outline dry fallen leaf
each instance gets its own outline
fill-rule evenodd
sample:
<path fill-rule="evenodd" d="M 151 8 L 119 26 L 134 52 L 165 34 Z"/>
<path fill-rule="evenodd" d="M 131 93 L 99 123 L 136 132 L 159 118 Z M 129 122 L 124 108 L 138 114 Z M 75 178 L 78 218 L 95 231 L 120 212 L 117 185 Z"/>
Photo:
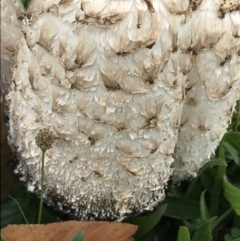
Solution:
<path fill-rule="evenodd" d="M 78 230 L 84 231 L 84 241 L 135 241 L 132 237 L 137 229 L 136 225 L 115 222 L 95 221 L 84 222 L 82 221 L 65 221 L 67 222 L 62 222 L 43 225 L 31 225 L 32 230 L 39 241 L 70 241 L 71 239 Z M 27 225 L 9 225 L 1 230 L 1 236 L 7 241 L 17 241 L 21 240 L 28 241 L 35 241 L 32 234 L 29 229 Z"/>
<path fill-rule="evenodd" d="M 7 161 L 9 161 L 11 159 L 12 155 L 11 149 L 8 144 L 7 139 L 7 130 L 4 115 L 3 109 L 4 103 L 2 103 L 0 104 L 1 112 L 1 202 L 5 200 L 5 199 L 9 193 L 10 189 L 18 180 L 17 176 L 13 173 L 9 164 Z"/>

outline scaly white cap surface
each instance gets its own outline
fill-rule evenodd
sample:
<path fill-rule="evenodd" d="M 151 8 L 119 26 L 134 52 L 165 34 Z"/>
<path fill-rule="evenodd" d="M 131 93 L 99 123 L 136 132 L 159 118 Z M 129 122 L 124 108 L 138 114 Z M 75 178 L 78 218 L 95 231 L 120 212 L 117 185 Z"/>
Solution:
<path fill-rule="evenodd" d="M 8 95 L 10 122 L 10 139 L 20 158 L 16 171 L 22 174 L 22 179 L 28 182 L 28 190 L 37 192 L 40 188 L 40 167 L 41 151 L 36 145 L 35 138 L 40 129 L 49 128 L 57 138 L 52 148 L 46 152 L 45 198 L 84 219 L 98 218 L 103 219 L 123 218 L 131 214 L 153 209 L 165 196 L 164 189 L 173 172 L 173 155 L 176 147 L 174 180 L 178 181 L 193 175 L 215 149 L 226 129 L 235 102 L 239 97 L 239 40 L 235 35 L 233 43 L 230 34 L 233 30 L 239 34 L 239 19 L 237 10 L 228 13 L 217 1 L 211 0 L 196 1 L 156 0 L 133 1 L 93 0 L 41 1 L 37 0 L 32 2 L 21 25 L 25 35 L 21 40 L 16 56 L 16 66 L 14 70 L 14 81 L 11 91 Z M 231 54 L 231 61 L 225 58 Z M 226 47 L 224 43 L 232 45 Z"/>
<path fill-rule="evenodd" d="M 141 1 L 65 1 L 61 4 L 56 1 L 33 1 L 28 10 L 28 14 L 22 25 L 26 38 L 22 38 L 17 53 L 17 60 L 14 72 L 14 84 L 8 96 L 10 103 L 10 129 L 11 141 L 17 149 L 20 159 L 16 172 L 21 173 L 26 181 L 29 175 L 28 190 L 39 190 L 41 150 L 35 144 L 35 136 L 41 128 L 49 128 L 57 138 L 52 148 L 46 152 L 45 185 L 45 198 L 73 210 L 74 214 L 86 218 L 122 218 L 127 215 L 153 209 L 165 197 L 164 188 L 172 173 L 173 154 L 183 105 L 182 96 L 183 84 L 186 80 L 179 65 L 187 71 L 190 65 L 190 60 L 180 64 L 178 58 L 186 58 L 179 52 L 172 54 L 167 19 L 169 14 L 163 4 L 158 1 L 149 2 Z M 153 47 L 148 46 L 156 43 Z"/>
<path fill-rule="evenodd" d="M 24 8 L 19 0 L 2 0 L 1 3 L 1 60 L 1 91 L 0 102 L 4 94 L 8 89 L 12 80 L 12 73 L 11 69 L 14 63 L 13 59 L 13 55 L 16 50 L 19 41 L 23 35 L 21 31 L 21 25 L 18 19 L 24 12 Z"/>
<path fill-rule="evenodd" d="M 181 51 L 187 51 L 189 47 L 194 52 L 192 56 L 192 68 L 188 75 L 188 82 L 186 90 L 186 99 L 183 110 L 179 135 L 178 138 L 177 151 L 175 155 L 175 169 L 173 178 L 175 182 L 192 176 L 195 177 L 199 169 L 208 161 L 215 150 L 226 131 L 231 119 L 236 100 L 240 99 L 240 1 L 218 1 L 204 0 L 199 6 L 197 10 L 192 13 L 191 19 L 179 29 L 178 36 L 178 44 Z"/>

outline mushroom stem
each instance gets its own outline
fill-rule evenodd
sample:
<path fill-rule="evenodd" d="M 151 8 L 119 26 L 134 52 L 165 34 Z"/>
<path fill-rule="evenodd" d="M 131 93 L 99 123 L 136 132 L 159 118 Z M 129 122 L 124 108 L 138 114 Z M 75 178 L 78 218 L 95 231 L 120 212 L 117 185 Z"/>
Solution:
<path fill-rule="evenodd" d="M 44 180 L 44 163 L 45 151 L 42 151 L 42 160 L 41 175 L 41 191 L 39 211 L 38 222 L 39 225 L 41 223 L 42 209 L 43 204 L 43 200 L 44 186 L 43 188 Z"/>

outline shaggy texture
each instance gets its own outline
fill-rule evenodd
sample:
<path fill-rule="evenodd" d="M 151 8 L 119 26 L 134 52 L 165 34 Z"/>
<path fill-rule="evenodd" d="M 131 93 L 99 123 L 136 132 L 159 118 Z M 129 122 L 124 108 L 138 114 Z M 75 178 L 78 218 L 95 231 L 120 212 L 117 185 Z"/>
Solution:
<path fill-rule="evenodd" d="M 2 0 L 1 3 L 1 26 L 0 24 L 1 30 L 1 91 L 0 102 L 2 100 L 4 93 L 9 91 L 10 84 L 12 80 L 12 69 L 14 62 L 13 57 L 17 47 L 20 39 L 23 35 L 21 31 L 21 23 L 18 19 L 19 16 L 24 13 L 24 8 L 19 0 L 7 0 L 9 1 Z"/>
<path fill-rule="evenodd" d="M 18 46 L 15 50 L 15 65 L 11 90 L 8 94 L 10 141 L 18 153 L 20 161 L 16 170 L 28 184 L 28 190 L 37 192 L 40 188 L 40 167 L 41 151 L 36 144 L 35 138 L 40 129 L 47 128 L 54 134 L 56 139 L 51 149 L 46 152 L 45 199 L 58 205 L 60 209 L 71 209 L 72 213 L 84 219 L 120 219 L 131 214 L 153 209 L 165 196 L 164 189 L 172 174 L 175 182 L 196 175 L 199 168 L 208 160 L 226 131 L 236 100 L 240 98 L 240 21 L 239 2 L 235 1 L 230 5 L 224 1 L 204 0 L 193 1 L 185 0 L 78 0 L 52 1 L 32 0 L 26 14 L 21 15 L 14 25 L 20 24 L 24 35 L 17 38 Z"/>

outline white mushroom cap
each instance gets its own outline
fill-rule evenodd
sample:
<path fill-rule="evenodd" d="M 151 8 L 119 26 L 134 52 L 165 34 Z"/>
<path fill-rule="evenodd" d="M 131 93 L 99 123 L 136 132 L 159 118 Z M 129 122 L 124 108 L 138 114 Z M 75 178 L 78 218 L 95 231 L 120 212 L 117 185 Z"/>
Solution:
<path fill-rule="evenodd" d="M 164 189 L 174 170 L 174 180 L 178 181 L 193 175 L 215 149 L 226 129 L 235 102 L 239 97 L 239 43 L 236 37 L 228 37 L 239 25 L 238 12 L 225 13 L 225 18 L 220 18 L 221 7 L 219 2 L 212 0 L 194 1 L 124 0 L 71 0 L 63 1 L 57 0 L 47 1 L 33 0 L 21 25 L 26 37 L 22 37 L 16 53 L 16 65 L 13 76 L 14 80 L 11 90 L 8 95 L 10 140 L 20 158 L 16 171 L 22 175 L 22 179 L 28 182 L 28 190 L 37 192 L 40 188 L 41 151 L 36 144 L 35 138 L 40 129 L 46 128 L 52 131 L 57 139 L 46 153 L 45 170 L 45 198 L 84 219 L 98 218 L 103 219 L 123 218 L 131 214 L 153 209 L 165 196 Z M 228 62 L 221 64 L 229 54 L 233 57 Z M 175 163 L 172 157 L 176 148 Z"/>
<path fill-rule="evenodd" d="M 13 55 L 17 48 L 18 42 L 23 35 L 21 31 L 21 26 L 18 18 L 25 12 L 20 0 L 7 0 L 9 1 L 2 0 L 1 3 L 1 92 L 0 101 L 2 100 L 2 96 L 8 89 L 12 80 L 12 73 L 11 69 L 14 63 L 13 59 Z"/>
<path fill-rule="evenodd" d="M 179 46 L 183 52 L 188 45 L 194 50 L 195 54 L 192 59 L 192 68 L 188 75 L 188 84 L 186 90 L 186 99 L 184 105 L 181 121 L 181 125 L 178 138 L 177 151 L 175 155 L 175 169 L 173 178 L 175 182 L 192 176 L 196 176 L 198 171 L 210 158 L 214 152 L 227 129 L 230 122 L 236 102 L 240 97 L 240 2 L 228 1 L 233 3 L 234 8 L 229 9 L 231 13 L 224 7 L 228 2 L 222 3 L 221 0 L 218 4 L 214 1 L 206 0 L 192 13 L 191 19 L 179 30 L 178 38 Z M 224 18 L 222 14 L 224 8 Z"/>

